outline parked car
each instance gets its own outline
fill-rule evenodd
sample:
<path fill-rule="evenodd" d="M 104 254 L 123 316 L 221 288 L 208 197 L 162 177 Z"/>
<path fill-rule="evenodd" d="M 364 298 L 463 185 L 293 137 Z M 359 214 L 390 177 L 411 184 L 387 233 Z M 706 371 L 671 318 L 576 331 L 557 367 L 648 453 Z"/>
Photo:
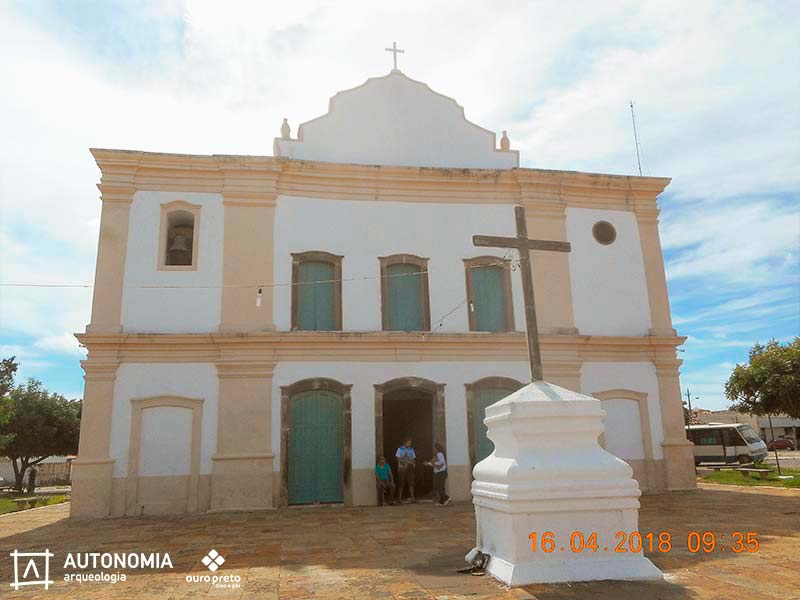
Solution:
<path fill-rule="evenodd" d="M 13 483 L 6 480 L 1 476 L 0 477 L 0 490 L 12 487 Z"/>
<path fill-rule="evenodd" d="M 768 445 L 768 451 L 781 450 L 796 450 L 796 444 L 793 440 L 786 438 L 780 438 L 770 442 Z"/>

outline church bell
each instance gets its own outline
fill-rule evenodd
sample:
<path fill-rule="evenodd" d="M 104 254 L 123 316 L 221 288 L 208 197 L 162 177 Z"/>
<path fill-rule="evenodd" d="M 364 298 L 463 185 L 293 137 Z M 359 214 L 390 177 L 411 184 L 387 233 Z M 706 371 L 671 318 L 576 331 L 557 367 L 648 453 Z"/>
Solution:
<path fill-rule="evenodd" d="M 190 249 L 188 245 L 186 236 L 180 235 L 176 235 L 169 249 L 170 252 L 179 251 L 188 252 Z"/>

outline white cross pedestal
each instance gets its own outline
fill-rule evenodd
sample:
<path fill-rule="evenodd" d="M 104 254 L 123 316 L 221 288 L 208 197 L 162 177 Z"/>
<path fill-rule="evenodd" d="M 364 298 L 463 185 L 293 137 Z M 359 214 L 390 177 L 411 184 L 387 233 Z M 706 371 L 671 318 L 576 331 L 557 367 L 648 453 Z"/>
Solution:
<path fill-rule="evenodd" d="M 509 585 L 614 579 L 621 580 L 657 580 L 664 576 L 642 553 L 637 533 L 640 490 L 629 465 L 601 448 L 597 439 L 603 431 L 603 412 L 599 400 L 541 381 L 535 381 L 487 408 L 485 422 L 496 451 L 475 466 L 472 491 L 477 523 L 477 549 L 491 556 L 487 572 Z M 597 544 L 596 551 L 585 546 L 594 532 Z M 624 544 L 618 549 L 624 533 Z"/>

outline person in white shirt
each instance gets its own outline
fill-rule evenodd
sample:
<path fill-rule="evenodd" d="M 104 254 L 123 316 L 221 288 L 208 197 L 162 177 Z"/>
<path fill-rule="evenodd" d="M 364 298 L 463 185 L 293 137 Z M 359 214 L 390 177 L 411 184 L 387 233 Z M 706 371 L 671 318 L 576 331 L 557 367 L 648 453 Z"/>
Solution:
<path fill-rule="evenodd" d="M 445 481 L 447 477 L 447 467 L 446 456 L 444 448 L 440 443 L 436 443 L 434 447 L 434 459 L 424 464 L 433 467 L 434 487 L 434 493 L 440 506 L 446 506 L 451 502 L 451 498 L 445 493 Z"/>

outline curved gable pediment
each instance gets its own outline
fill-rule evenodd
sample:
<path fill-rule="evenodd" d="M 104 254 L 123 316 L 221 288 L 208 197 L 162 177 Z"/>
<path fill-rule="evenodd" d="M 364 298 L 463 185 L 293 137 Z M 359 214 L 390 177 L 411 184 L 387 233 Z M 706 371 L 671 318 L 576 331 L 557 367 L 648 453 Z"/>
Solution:
<path fill-rule="evenodd" d="M 399 71 L 393 71 L 386 76 L 369 79 L 361 86 L 337 93 L 330 101 L 328 113 L 300 125 L 297 139 L 275 138 L 274 156 L 290 159 L 372 165 L 453 168 L 509 169 L 519 166 L 518 151 L 497 149 L 496 134 L 470 122 L 465 117 L 463 108 L 453 99 L 433 91 L 426 84 L 410 79 Z"/>

